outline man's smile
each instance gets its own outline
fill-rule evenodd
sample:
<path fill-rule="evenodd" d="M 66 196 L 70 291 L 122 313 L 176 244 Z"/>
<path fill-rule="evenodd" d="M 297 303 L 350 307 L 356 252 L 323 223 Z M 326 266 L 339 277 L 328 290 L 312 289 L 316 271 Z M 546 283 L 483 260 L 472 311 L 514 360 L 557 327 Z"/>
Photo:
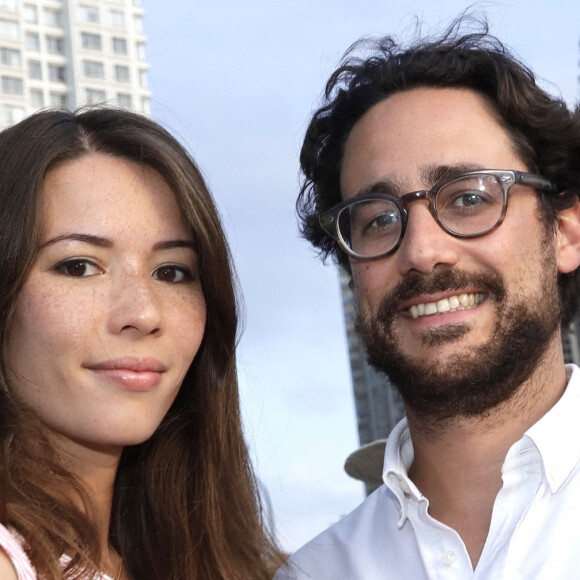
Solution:
<path fill-rule="evenodd" d="M 486 299 L 487 295 L 483 293 L 463 293 L 436 301 L 415 304 L 409 307 L 406 311 L 407 316 L 414 318 L 429 316 L 473 308 L 478 305 Z"/>

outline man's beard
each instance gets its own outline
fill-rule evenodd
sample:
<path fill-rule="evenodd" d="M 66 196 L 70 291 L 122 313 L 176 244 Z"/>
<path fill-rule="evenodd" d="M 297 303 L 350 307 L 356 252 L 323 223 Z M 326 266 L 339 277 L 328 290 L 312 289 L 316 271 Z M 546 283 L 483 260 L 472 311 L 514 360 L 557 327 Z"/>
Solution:
<path fill-rule="evenodd" d="M 561 321 L 561 304 L 557 286 L 553 252 L 544 246 L 539 289 L 531 296 L 515 294 L 510 302 L 506 301 L 507 291 L 500 275 L 490 272 L 467 273 L 448 269 L 438 271 L 429 278 L 416 274 L 408 276 L 382 300 L 377 315 L 371 319 L 359 315 L 356 326 L 366 346 L 369 363 L 379 371 L 387 374 L 409 408 L 418 416 L 438 422 L 454 418 L 482 416 L 503 402 L 508 400 L 531 375 L 542 359 Z M 397 318 L 401 316 L 399 303 L 417 295 L 458 290 L 458 294 L 466 288 L 477 288 L 479 292 L 487 293 L 487 300 L 495 303 L 495 327 L 488 341 L 476 347 L 464 347 L 459 340 L 470 331 L 469 323 L 462 322 L 425 330 L 421 340 L 427 349 L 441 344 L 457 342 L 457 354 L 452 358 L 425 362 L 402 350 L 396 337 Z"/>

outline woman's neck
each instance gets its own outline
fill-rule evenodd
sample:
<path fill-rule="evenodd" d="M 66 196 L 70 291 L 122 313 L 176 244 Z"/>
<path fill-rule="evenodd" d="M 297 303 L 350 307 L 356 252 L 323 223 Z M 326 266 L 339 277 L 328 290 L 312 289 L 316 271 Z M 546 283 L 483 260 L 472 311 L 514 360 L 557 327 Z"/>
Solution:
<path fill-rule="evenodd" d="M 109 534 L 114 484 L 122 452 L 122 447 L 92 447 L 67 438 L 60 438 L 60 446 L 65 457 L 66 466 L 79 481 L 90 501 L 90 511 L 87 515 L 96 528 L 105 566 L 108 572 L 118 569 L 119 555 L 109 547 Z M 87 506 L 80 506 L 84 510 Z"/>

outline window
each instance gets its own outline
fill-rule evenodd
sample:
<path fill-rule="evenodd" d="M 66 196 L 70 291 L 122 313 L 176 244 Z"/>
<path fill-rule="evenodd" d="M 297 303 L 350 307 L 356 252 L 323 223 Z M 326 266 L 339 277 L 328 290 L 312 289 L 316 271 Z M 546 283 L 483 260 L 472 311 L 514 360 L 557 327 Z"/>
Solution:
<path fill-rule="evenodd" d="M 32 89 L 30 92 L 30 105 L 36 108 L 40 108 L 44 106 L 44 96 L 42 90 Z"/>
<path fill-rule="evenodd" d="M 66 93 L 61 93 L 51 92 L 49 96 L 50 98 L 50 103 L 51 107 L 62 108 L 66 108 L 68 99 Z"/>
<path fill-rule="evenodd" d="M 83 64 L 84 72 L 85 76 L 92 78 L 104 78 L 104 66 L 102 62 L 90 61 L 85 60 Z"/>
<path fill-rule="evenodd" d="M 127 47 L 127 43 L 126 39 L 122 38 L 112 38 L 112 49 L 115 54 L 124 55 L 128 53 Z"/>
<path fill-rule="evenodd" d="M 141 112 L 146 115 L 150 115 L 150 99 L 147 97 L 142 97 L 141 100 Z"/>
<path fill-rule="evenodd" d="M 31 51 L 38 52 L 40 51 L 40 42 L 39 35 L 36 33 L 26 32 L 26 48 Z"/>
<path fill-rule="evenodd" d="M 31 106 L 35 108 L 39 108 L 44 107 L 44 95 L 42 90 L 32 89 L 30 92 L 30 102 Z"/>
<path fill-rule="evenodd" d="M 34 24 L 38 22 L 37 11 L 36 6 L 30 5 L 24 5 L 23 8 L 23 13 L 22 11 L 24 22 Z"/>
<path fill-rule="evenodd" d="M 61 27 L 61 12 L 58 10 L 47 9 L 45 8 L 43 12 L 45 25 L 53 27 Z"/>
<path fill-rule="evenodd" d="M 25 112 L 23 108 L 18 106 L 8 105 L 4 105 L 4 118 L 7 123 L 16 123 L 22 120 L 25 116 Z"/>
<path fill-rule="evenodd" d="M 93 6 L 82 5 L 78 7 L 78 12 L 79 20 L 84 22 L 97 23 L 100 21 L 98 8 Z"/>
<path fill-rule="evenodd" d="M 145 60 L 145 44 L 143 43 L 137 43 L 137 50 L 138 58 L 141 60 Z"/>
<path fill-rule="evenodd" d="M 110 10 L 110 22 L 111 26 L 119 28 L 121 28 L 125 26 L 125 16 L 123 12 L 116 11 L 112 10 L 111 12 Z"/>
<path fill-rule="evenodd" d="M 91 104 L 104 103 L 106 100 L 106 94 L 104 90 L 88 89 L 86 91 L 86 103 Z"/>
<path fill-rule="evenodd" d="M 46 48 L 48 53 L 55 54 L 64 54 L 65 50 L 64 43 L 64 37 L 48 36 L 47 34 L 46 39 Z"/>
<path fill-rule="evenodd" d="M 28 74 L 31 79 L 42 79 L 42 70 L 41 63 L 37 61 L 29 61 L 28 64 Z"/>
<path fill-rule="evenodd" d="M 16 39 L 19 35 L 19 29 L 18 22 L 13 20 L 6 19 L 0 18 L 0 36 L 6 38 L 12 38 Z"/>
<path fill-rule="evenodd" d="M 132 108 L 132 98 L 130 94 L 126 93 L 117 93 L 117 103 L 119 107 L 126 108 Z"/>
<path fill-rule="evenodd" d="M 135 16 L 134 17 L 134 28 L 136 32 L 141 33 L 143 32 L 143 21 L 142 16 L 138 15 L 137 15 Z"/>
<path fill-rule="evenodd" d="M 49 80 L 55 82 L 66 82 L 66 70 L 64 66 L 55 65 L 50 63 L 48 66 L 48 72 Z"/>
<path fill-rule="evenodd" d="M 93 50 L 102 50 L 102 40 L 100 34 L 95 34 L 84 32 L 81 33 L 82 46 L 84 49 Z"/>
<path fill-rule="evenodd" d="M 20 95 L 24 95 L 23 85 L 23 81 L 21 78 L 8 76 L 2 76 L 1 78 L 2 90 L 4 94 Z"/>
<path fill-rule="evenodd" d="M 139 73 L 139 83 L 141 87 L 145 88 L 148 86 L 147 71 L 145 70 L 140 70 Z"/>
<path fill-rule="evenodd" d="M 114 72 L 115 80 L 120 83 L 128 83 L 130 80 L 130 76 L 129 67 L 121 65 L 115 65 Z"/>
<path fill-rule="evenodd" d="M 0 0 L 0 8 L 2 8 L 10 10 L 16 10 L 17 6 L 16 5 L 16 0 Z"/>
<path fill-rule="evenodd" d="M 19 50 L 0 47 L 0 61 L 3 65 L 13 67 L 20 67 L 22 63 L 21 58 L 21 54 Z"/>

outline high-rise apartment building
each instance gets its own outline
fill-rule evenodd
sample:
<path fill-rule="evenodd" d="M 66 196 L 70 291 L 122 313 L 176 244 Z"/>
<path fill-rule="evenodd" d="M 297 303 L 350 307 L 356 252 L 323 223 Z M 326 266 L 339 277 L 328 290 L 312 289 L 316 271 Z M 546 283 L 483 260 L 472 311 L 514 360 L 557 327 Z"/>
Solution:
<path fill-rule="evenodd" d="M 340 270 L 340 277 L 352 380 L 360 444 L 365 445 L 382 438 L 386 438 L 390 431 L 403 416 L 405 412 L 401 398 L 386 376 L 378 373 L 368 364 L 364 345 L 355 330 L 356 314 L 356 306 L 354 296 L 349 284 L 349 277 L 344 271 Z"/>
<path fill-rule="evenodd" d="M 148 65 L 145 59 L 145 39 L 142 26 L 143 11 L 138 0 L 0 0 L 0 126 L 13 123 L 39 109 L 47 107 L 65 107 L 73 109 L 86 104 L 103 103 L 148 114 L 151 94 L 147 87 L 147 75 Z"/>

